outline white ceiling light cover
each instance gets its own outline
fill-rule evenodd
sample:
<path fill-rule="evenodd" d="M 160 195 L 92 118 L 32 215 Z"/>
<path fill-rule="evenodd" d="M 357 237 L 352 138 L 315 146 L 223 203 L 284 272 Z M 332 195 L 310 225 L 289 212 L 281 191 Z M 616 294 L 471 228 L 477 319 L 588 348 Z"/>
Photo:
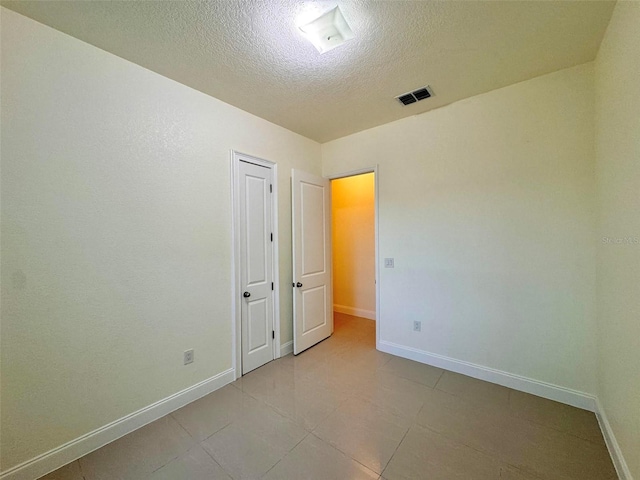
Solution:
<path fill-rule="evenodd" d="M 338 6 L 310 22 L 300 27 L 300 29 L 321 54 L 341 45 L 354 37 L 354 34 L 344 17 Z"/>

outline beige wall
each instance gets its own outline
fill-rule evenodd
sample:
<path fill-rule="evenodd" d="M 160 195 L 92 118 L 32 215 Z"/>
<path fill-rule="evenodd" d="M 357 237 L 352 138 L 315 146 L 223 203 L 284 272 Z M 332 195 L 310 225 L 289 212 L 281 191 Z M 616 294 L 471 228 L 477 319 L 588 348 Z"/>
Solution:
<path fill-rule="evenodd" d="M 4 470 L 230 368 L 232 362 L 230 152 L 231 148 L 274 161 L 279 164 L 280 274 L 281 283 L 282 343 L 291 339 L 291 245 L 289 175 L 292 167 L 320 174 L 320 148 L 318 144 L 3 8 L 2 15 L 1 257 L 2 261 L 1 386 L 2 466 Z M 187 348 L 195 348 L 195 364 L 182 366 L 182 354 Z"/>
<path fill-rule="evenodd" d="M 360 175 L 333 180 L 331 184 L 332 202 L 333 270 L 333 288 L 334 308 L 338 311 L 371 319 L 375 319 L 376 300 L 375 295 L 375 204 L 374 173 Z"/>
<path fill-rule="evenodd" d="M 395 257 L 395 269 L 380 268 L 380 340 L 410 349 L 437 354 L 588 393 L 595 393 L 595 245 L 593 64 L 586 64 L 474 97 L 422 115 L 411 117 L 323 144 L 323 174 L 330 175 L 378 164 L 380 258 Z M 412 331 L 413 320 L 422 320 L 422 332 Z"/>
<path fill-rule="evenodd" d="M 599 211 L 598 218 L 598 252 L 597 256 L 599 345 L 598 395 L 633 477 L 640 480 L 640 96 L 637 89 L 640 83 L 640 2 L 619 1 L 617 5 L 596 60 L 596 150 L 597 166 L 596 173 Z"/>

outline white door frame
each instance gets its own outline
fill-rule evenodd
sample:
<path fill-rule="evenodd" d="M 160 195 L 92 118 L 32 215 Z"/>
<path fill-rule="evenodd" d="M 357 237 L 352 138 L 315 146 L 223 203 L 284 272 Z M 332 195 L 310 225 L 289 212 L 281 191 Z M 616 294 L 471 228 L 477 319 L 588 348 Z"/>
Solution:
<path fill-rule="evenodd" d="M 273 182 L 272 207 L 273 253 L 273 280 L 274 284 L 273 313 L 273 328 L 274 332 L 273 347 L 273 356 L 275 360 L 281 356 L 280 347 L 280 307 L 279 268 L 278 201 L 278 172 L 276 163 L 236 151 L 231 150 L 231 190 L 232 234 L 232 363 L 235 379 L 242 377 L 242 366 L 241 297 L 242 288 L 240 270 L 240 260 L 241 245 L 240 224 L 238 217 L 240 210 L 239 196 L 240 186 L 239 162 L 242 160 L 271 169 Z"/>
<path fill-rule="evenodd" d="M 346 172 L 326 176 L 329 180 L 333 180 L 343 178 L 355 176 L 368 173 L 374 173 L 374 225 L 375 247 L 375 281 L 376 303 L 376 349 L 380 350 L 380 328 L 381 323 L 380 306 L 380 284 L 379 265 L 380 267 L 379 256 L 379 183 L 378 164 L 374 166 Z M 333 268 L 332 273 L 333 276 Z"/>

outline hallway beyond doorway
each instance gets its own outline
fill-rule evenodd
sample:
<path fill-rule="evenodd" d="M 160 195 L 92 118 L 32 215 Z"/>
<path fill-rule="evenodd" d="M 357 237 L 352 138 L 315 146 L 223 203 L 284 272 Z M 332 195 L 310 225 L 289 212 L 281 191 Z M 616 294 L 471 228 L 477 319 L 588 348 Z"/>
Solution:
<path fill-rule="evenodd" d="M 375 185 L 376 175 L 373 171 L 334 179 L 331 182 L 333 295 L 333 311 L 345 314 L 376 320 L 376 189 Z"/>

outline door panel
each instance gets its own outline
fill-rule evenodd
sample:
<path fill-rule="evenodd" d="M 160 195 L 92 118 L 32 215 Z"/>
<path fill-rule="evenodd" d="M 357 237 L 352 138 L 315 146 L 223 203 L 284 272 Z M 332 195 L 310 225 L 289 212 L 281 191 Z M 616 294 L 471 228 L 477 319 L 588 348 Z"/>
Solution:
<path fill-rule="evenodd" d="M 247 302 L 247 322 L 248 326 L 247 331 L 248 338 L 247 345 L 249 354 L 253 353 L 262 348 L 269 346 L 267 331 L 268 325 L 268 313 L 269 305 L 265 298 Z"/>
<path fill-rule="evenodd" d="M 324 273 L 327 264 L 325 255 L 324 240 L 326 238 L 325 231 L 325 219 L 326 215 L 324 197 L 327 191 L 322 187 L 305 182 L 301 182 L 300 187 L 301 214 L 302 232 L 301 244 L 302 254 L 302 259 L 301 274 L 304 276 L 313 274 Z"/>
<path fill-rule="evenodd" d="M 271 240 L 272 204 L 270 189 L 272 173 L 270 168 L 240 161 L 239 166 L 240 182 L 240 209 L 241 277 L 242 293 L 241 317 L 242 373 L 245 374 L 273 359 L 272 331 L 273 327 L 273 244 Z"/>
<path fill-rule="evenodd" d="M 300 171 L 292 170 L 292 205 L 294 316 L 294 354 L 297 354 L 328 337 L 333 333 L 331 274 L 331 255 L 330 206 L 330 187 L 329 180 Z"/>
<path fill-rule="evenodd" d="M 265 211 L 267 204 L 265 200 L 268 187 L 266 183 L 266 179 L 245 175 L 246 184 L 245 189 L 246 194 L 245 203 L 247 207 L 246 229 L 247 233 L 247 286 L 263 284 L 267 279 L 267 246 L 265 239 L 267 234 L 266 215 Z"/>
<path fill-rule="evenodd" d="M 326 285 L 322 285 L 318 287 L 305 290 L 302 291 L 302 312 L 303 316 L 302 329 L 302 333 L 305 334 L 316 328 L 326 325 L 327 316 L 325 311 L 326 305 Z"/>

